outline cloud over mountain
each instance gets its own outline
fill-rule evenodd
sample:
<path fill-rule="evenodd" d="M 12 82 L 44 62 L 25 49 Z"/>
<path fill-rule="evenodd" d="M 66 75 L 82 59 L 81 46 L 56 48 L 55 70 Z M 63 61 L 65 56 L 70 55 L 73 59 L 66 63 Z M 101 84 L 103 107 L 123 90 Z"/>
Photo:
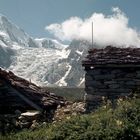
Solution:
<path fill-rule="evenodd" d="M 56 23 L 46 26 L 45 29 L 53 34 L 54 34 L 55 37 L 63 41 L 70 41 L 74 39 L 85 39 L 90 41 L 91 39 L 91 25 L 92 21 L 94 23 L 93 30 L 94 38 L 94 42 L 96 42 L 96 44 L 105 46 L 108 45 L 115 45 L 120 46 L 124 45 L 128 46 L 132 45 L 136 46 L 140 46 L 140 42 L 139 33 L 134 29 L 130 27 L 129 26 L 129 20 L 128 18 L 120 9 L 116 7 L 117 8 L 112 8 L 112 14 L 110 15 L 106 15 L 102 13 L 94 13 L 89 17 L 85 19 L 82 19 L 78 17 L 71 17 L 63 22 L 61 23 Z"/>

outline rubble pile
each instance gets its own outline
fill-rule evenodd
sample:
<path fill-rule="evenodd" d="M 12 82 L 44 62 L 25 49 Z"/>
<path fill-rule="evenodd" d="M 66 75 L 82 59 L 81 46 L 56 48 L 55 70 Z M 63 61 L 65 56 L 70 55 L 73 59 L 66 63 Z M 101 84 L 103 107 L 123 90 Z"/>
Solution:
<path fill-rule="evenodd" d="M 57 111 L 56 109 L 55 114 L 53 119 L 54 121 L 52 122 L 56 122 L 61 121 L 65 119 L 70 119 L 70 117 L 75 116 L 79 114 L 82 114 L 86 112 L 85 105 L 86 105 L 85 102 L 74 102 L 76 103 L 71 102 L 67 102 L 65 106 L 61 107 L 62 106 L 58 106 Z"/>
<path fill-rule="evenodd" d="M 29 112 L 21 113 L 20 111 L 16 111 L 16 113 L 14 114 L 6 114 L 0 115 L 0 132 L 4 132 L 3 133 L 12 131 L 16 130 L 20 130 L 26 128 L 34 129 L 35 128 L 39 126 L 39 124 L 44 120 L 40 121 L 42 118 L 42 114 L 41 116 L 40 112 L 35 111 L 33 112 Z"/>
<path fill-rule="evenodd" d="M 16 126 L 17 126 L 21 128 L 34 128 L 38 126 L 41 118 L 41 116 L 40 112 L 36 111 L 34 112 L 26 112 L 21 114 L 16 121 Z"/>

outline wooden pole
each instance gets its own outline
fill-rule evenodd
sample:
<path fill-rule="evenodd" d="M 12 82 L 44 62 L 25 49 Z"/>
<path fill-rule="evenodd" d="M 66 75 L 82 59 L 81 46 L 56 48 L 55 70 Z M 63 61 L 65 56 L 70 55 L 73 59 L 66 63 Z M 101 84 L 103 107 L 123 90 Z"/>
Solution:
<path fill-rule="evenodd" d="M 93 47 L 93 21 L 92 23 L 92 49 Z"/>

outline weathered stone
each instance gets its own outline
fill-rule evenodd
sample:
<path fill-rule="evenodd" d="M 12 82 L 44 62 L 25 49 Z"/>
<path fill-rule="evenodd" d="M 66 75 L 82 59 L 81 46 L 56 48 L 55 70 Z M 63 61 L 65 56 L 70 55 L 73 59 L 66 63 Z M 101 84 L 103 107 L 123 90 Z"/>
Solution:
<path fill-rule="evenodd" d="M 140 70 L 138 71 L 136 71 L 137 76 L 140 77 Z"/>
<path fill-rule="evenodd" d="M 92 81 L 93 80 L 92 76 L 88 75 L 85 77 L 86 82 L 87 81 Z"/>
<path fill-rule="evenodd" d="M 110 88 L 111 89 L 107 88 L 109 89 L 96 89 L 92 90 L 94 94 L 95 93 L 97 92 L 108 93 L 128 93 L 132 91 L 132 89 L 124 88 L 120 88 L 116 89 Z"/>
<path fill-rule="evenodd" d="M 20 117 L 18 119 L 22 121 L 23 122 L 31 121 L 36 120 L 39 118 L 40 114 L 41 113 L 37 111 L 35 112 L 28 112 L 22 113 Z"/>
<path fill-rule="evenodd" d="M 128 96 L 130 93 L 120 93 L 119 96 L 120 97 Z"/>
<path fill-rule="evenodd" d="M 33 129 L 37 128 L 39 125 L 39 123 L 35 120 L 33 120 L 31 125 L 30 128 Z"/>
<path fill-rule="evenodd" d="M 101 101 L 102 99 L 102 97 L 98 95 L 96 95 L 88 94 L 86 100 L 89 101 L 94 101 L 92 102 L 97 101 Z"/>
<path fill-rule="evenodd" d="M 132 76 L 132 78 L 128 78 L 124 77 L 125 78 L 120 77 L 116 79 L 115 79 L 118 83 L 122 81 L 123 82 L 131 81 L 133 78 Z"/>
<path fill-rule="evenodd" d="M 104 81 L 105 86 L 106 85 L 113 84 L 117 84 L 117 81 L 116 81 L 110 80 L 112 81 Z"/>
<path fill-rule="evenodd" d="M 21 115 L 21 111 L 19 110 L 15 110 L 15 114 L 19 117 Z"/>
<path fill-rule="evenodd" d="M 125 77 L 128 78 L 132 78 L 136 76 L 136 73 L 126 73 Z"/>
<path fill-rule="evenodd" d="M 140 86 L 140 81 L 137 81 L 135 82 L 136 86 Z"/>
<path fill-rule="evenodd" d="M 95 69 L 97 70 L 93 69 L 92 70 L 88 70 L 88 74 L 91 75 L 100 75 L 101 73 L 101 69 Z"/>
<path fill-rule="evenodd" d="M 100 81 L 96 81 L 95 80 L 91 81 L 87 81 L 85 84 L 86 86 L 90 86 L 97 87 L 102 86 L 101 82 Z"/>
<path fill-rule="evenodd" d="M 64 113 L 69 114 L 71 111 L 68 109 L 64 109 Z"/>
<path fill-rule="evenodd" d="M 78 114 L 84 113 L 86 111 L 85 106 L 85 102 L 78 102 L 72 103 L 72 102 L 68 104 L 67 105 L 62 107 L 62 108 L 57 109 L 55 113 L 54 117 L 53 121 L 54 119 L 54 123 L 57 121 L 61 121 L 65 118 L 68 119 L 72 116 L 74 116 Z"/>
<path fill-rule="evenodd" d="M 105 74 L 103 75 L 96 75 L 94 76 L 95 80 L 110 80 L 116 77 L 115 76 L 114 74 Z"/>
<path fill-rule="evenodd" d="M 120 85 L 118 84 L 110 84 L 107 86 L 111 89 L 115 89 L 120 88 Z"/>
<path fill-rule="evenodd" d="M 106 92 L 119 93 L 128 93 L 132 91 L 132 89 L 123 88 L 122 86 L 122 88 L 114 89 L 108 89 L 100 90 Z"/>
<path fill-rule="evenodd" d="M 122 72 L 120 69 L 115 69 L 110 72 L 113 74 L 118 74 Z"/>
<path fill-rule="evenodd" d="M 32 123 L 30 122 L 23 122 L 25 123 L 21 122 L 20 125 L 21 128 L 29 128 L 30 127 Z"/>
<path fill-rule="evenodd" d="M 130 86 L 135 86 L 136 84 L 136 82 L 132 80 L 133 81 L 129 81 L 125 82 L 125 85 Z"/>

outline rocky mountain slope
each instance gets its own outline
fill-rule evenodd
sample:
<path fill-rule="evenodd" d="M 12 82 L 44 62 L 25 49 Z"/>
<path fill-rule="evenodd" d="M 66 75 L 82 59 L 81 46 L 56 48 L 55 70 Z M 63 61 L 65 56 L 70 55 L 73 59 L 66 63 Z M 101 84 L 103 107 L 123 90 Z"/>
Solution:
<path fill-rule="evenodd" d="M 84 82 L 84 73 L 83 69 L 81 65 L 81 62 L 85 55 L 90 45 L 90 43 L 86 41 L 80 40 L 74 40 L 69 44 L 71 45 L 65 45 L 55 40 L 47 38 L 39 38 L 35 39 L 31 37 L 21 29 L 10 21 L 5 17 L 4 16 L 0 16 L 0 67 L 5 68 L 12 71 L 19 76 L 20 76 L 28 80 L 30 79 L 31 80 L 37 84 L 45 86 L 82 86 Z"/>

